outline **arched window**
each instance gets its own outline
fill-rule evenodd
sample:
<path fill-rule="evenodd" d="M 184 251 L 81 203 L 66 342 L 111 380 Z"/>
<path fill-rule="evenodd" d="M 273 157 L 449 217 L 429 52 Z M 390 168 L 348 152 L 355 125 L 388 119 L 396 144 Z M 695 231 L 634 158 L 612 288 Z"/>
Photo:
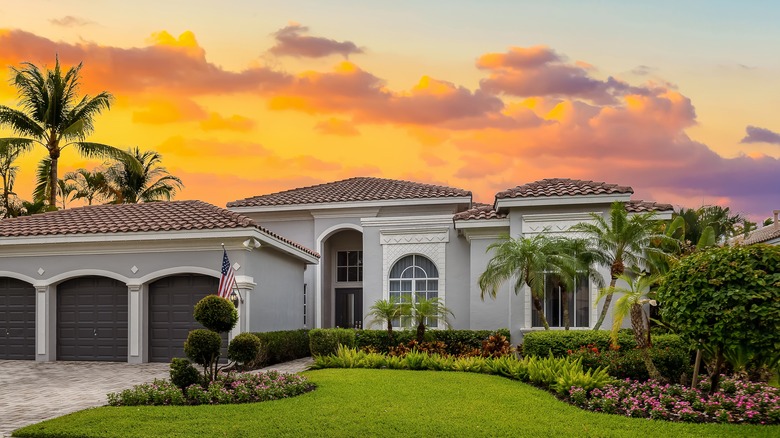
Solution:
<path fill-rule="evenodd" d="M 397 261 L 390 270 L 389 279 L 389 298 L 397 301 L 427 299 L 438 297 L 438 283 L 439 273 L 434 263 L 429 259 L 420 255 L 408 255 Z M 411 324 L 407 317 L 393 324 L 397 326 L 407 327 Z M 437 327 L 438 321 L 427 321 L 428 327 Z"/>

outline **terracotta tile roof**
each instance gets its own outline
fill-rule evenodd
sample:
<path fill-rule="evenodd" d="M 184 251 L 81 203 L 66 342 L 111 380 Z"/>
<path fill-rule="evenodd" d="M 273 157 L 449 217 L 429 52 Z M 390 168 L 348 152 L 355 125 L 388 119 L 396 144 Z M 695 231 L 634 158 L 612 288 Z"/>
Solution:
<path fill-rule="evenodd" d="M 636 200 L 631 200 L 626 203 L 626 210 L 629 212 L 639 213 L 652 211 L 657 212 L 673 211 L 674 209 L 671 204 L 667 204 L 648 201 Z"/>
<path fill-rule="evenodd" d="M 746 245 L 765 242 L 776 238 L 780 238 L 780 223 L 774 223 L 769 225 L 753 231 L 743 240 L 740 243 Z"/>
<path fill-rule="evenodd" d="M 552 179 L 545 179 L 525 184 L 495 194 L 497 199 L 512 198 L 551 197 L 558 196 L 579 196 L 613 194 L 633 194 L 633 189 L 628 186 L 620 186 L 616 184 L 609 184 L 602 182 L 587 181 L 562 178 L 556 178 Z"/>
<path fill-rule="evenodd" d="M 246 216 L 200 201 L 172 201 L 135 204 L 101 205 L 74 208 L 28 216 L 0 220 L 0 237 L 48 236 L 63 235 L 143 232 L 197 230 L 211 230 L 241 228 L 254 228 L 276 239 L 284 242 L 314 256 L 319 257 L 317 253 L 299 244 L 282 237 L 264 228 Z"/>
<path fill-rule="evenodd" d="M 453 219 L 457 221 L 480 220 L 501 219 L 506 218 L 507 214 L 503 212 L 501 213 L 496 212 L 492 205 L 482 204 L 479 205 L 475 202 L 475 207 L 465 211 L 455 214 Z"/>
<path fill-rule="evenodd" d="M 288 190 L 270 194 L 252 197 L 227 203 L 227 207 L 238 207 L 288 205 L 387 200 L 462 197 L 471 197 L 471 192 L 456 188 L 398 180 L 367 177 L 357 177 L 349 179 L 312 186 Z"/>

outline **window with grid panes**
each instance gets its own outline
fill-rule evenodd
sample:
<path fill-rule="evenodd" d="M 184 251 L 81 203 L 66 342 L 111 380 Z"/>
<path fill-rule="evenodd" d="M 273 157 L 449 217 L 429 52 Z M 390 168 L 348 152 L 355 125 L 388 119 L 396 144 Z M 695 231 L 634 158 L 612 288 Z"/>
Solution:
<path fill-rule="evenodd" d="M 395 300 L 400 303 L 406 300 L 430 299 L 438 296 L 438 270 L 432 260 L 420 255 L 408 255 L 397 261 L 390 270 L 389 279 L 389 296 L 391 300 Z M 411 317 L 406 316 L 394 321 L 393 325 L 397 327 L 411 327 Z M 434 328 L 438 326 L 438 320 L 432 319 L 425 322 L 427 326 Z"/>
<path fill-rule="evenodd" d="M 363 282 L 363 265 L 362 261 L 363 255 L 363 251 L 338 251 L 337 253 L 336 282 Z"/>
<path fill-rule="evenodd" d="M 542 303 L 544 315 L 550 327 L 566 327 L 566 313 L 568 313 L 569 327 L 589 327 L 590 305 L 590 290 L 588 277 L 584 275 L 577 276 L 573 290 L 569 291 L 565 283 L 557 275 L 545 274 L 545 295 Z M 533 307 L 532 312 L 532 326 L 541 328 L 542 324 L 537 311 Z"/>

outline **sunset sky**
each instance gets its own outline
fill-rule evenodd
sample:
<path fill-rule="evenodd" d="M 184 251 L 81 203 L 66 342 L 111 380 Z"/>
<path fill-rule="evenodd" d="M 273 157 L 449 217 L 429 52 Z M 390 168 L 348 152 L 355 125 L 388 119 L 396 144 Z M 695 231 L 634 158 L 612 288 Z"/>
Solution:
<path fill-rule="evenodd" d="M 52 66 L 56 53 L 67 66 L 83 61 L 83 93 L 110 92 L 117 98 L 110 112 L 100 116 L 90 140 L 126 148 L 133 146 L 160 152 L 169 171 L 183 179 L 186 187 L 177 199 L 200 199 L 219 205 L 235 199 L 356 176 L 374 176 L 443 184 L 473 191 L 475 201 L 492 202 L 497 191 L 542 178 L 559 177 L 596 180 L 633 186 L 636 198 L 690 207 L 716 203 L 761 220 L 780 205 L 780 2 L 664 1 L 644 2 L 606 1 L 283 1 L 30 1 L 0 3 L 0 105 L 18 106 L 7 67 L 25 61 Z M 25 157 L 15 191 L 29 200 L 36 162 L 43 156 L 43 148 Z M 99 165 L 65 150 L 60 172 Z M 10 130 L 0 128 L 0 137 L 11 136 Z"/>

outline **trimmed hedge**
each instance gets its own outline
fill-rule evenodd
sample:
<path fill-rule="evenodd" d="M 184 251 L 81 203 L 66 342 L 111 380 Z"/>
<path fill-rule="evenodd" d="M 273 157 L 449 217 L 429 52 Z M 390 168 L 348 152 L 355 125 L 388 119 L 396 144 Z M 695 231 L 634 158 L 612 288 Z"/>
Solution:
<path fill-rule="evenodd" d="M 575 330 L 563 331 L 556 330 L 552 331 L 539 331 L 526 333 L 523 338 L 523 355 L 546 357 L 550 352 L 557 357 L 562 357 L 568 355 L 570 351 L 574 352 L 583 346 L 591 345 L 602 351 L 608 351 L 610 344 L 610 332 L 605 330 L 596 331 L 590 330 Z M 689 347 L 677 335 L 669 334 L 667 335 L 657 335 L 652 337 L 653 347 L 658 348 L 674 348 L 689 352 Z M 637 347 L 631 330 L 621 330 L 618 335 L 618 341 L 621 351 L 631 350 Z"/>
<path fill-rule="evenodd" d="M 252 333 L 259 338 L 261 342 L 261 348 L 253 367 L 262 367 L 310 356 L 309 341 L 309 331 L 304 329 L 295 330 L 264 332 Z"/>
<path fill-rule="evenodd" d="M 339 346 L 342 345 L 351 348 L 355 347 L 355 330 L 349 329 L 334 328 L 332 329 L 314 329 L 309 332 L 310 349 L 312 356 L 319 356 L 335 354 Z"/>
<path fill-rule="evenodd" d="M 650 378 L 643 360 L 641 351 L 636 349 L 615 351 L 610 350 L 594 351 L 586 347 L 572 353 L 570 357 L 582 359 L 582 364 L 585 369 L 608 368 L 608 373 L 612 376 L 622 380 L 627 378 L 644 382 Z M 682 383 L 681 379 L 684 375 L 689 378 L 692 374 L 692 367 L 690 363 L 690 355 L 688 351 L 677 347 L 660 347 L 655 345 L 649 351 L 650 356 L 659 373 L 671 383 Z"/>
<path fill-rule="evenodd" d="M 483 341 L 488 339 L 493 333 L 498 333 L 510 339 L 509 329 L 500 329 L 496 331 L 486 330 L 426 330 L 424 342 L 443 342 L 446 346 L 446 354 L 459 355 L 475 349 L 481 349 Z M 395 347 L 401 344 L 407 344 L 416 337 L 416 330 L 399 330 L 393 331 L 393 338 L 391 342 L 385 330 L 355 330 L 355 344 L 358 349 L 371 348 L 383 353 L 387 353 L 390 347 Z"/>

